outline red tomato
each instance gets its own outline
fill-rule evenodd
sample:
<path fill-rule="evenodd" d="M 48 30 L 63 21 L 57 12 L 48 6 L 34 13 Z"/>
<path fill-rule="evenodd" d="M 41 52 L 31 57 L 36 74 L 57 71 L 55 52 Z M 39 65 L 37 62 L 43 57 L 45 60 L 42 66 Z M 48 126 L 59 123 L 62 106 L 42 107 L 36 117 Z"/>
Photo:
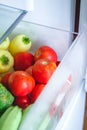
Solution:
<path fill-rule="evenodd" d="M 6 74 L 2 77 L 1 81 L 3 85 L 9 89 L 8 80 L 10 76 L 12 73 L 11 72 Z"/>
<path fill-rule="evenodd" d="M 46 84 L 50 78 L 57 67 L 55 62 L 53 62 L 47 59 L 41 59 L 36 62 L 35 63 L 33 66 L 32 71 L 33 77 L 35 78 L 36 82 Z"/>
<path fill-rule="evenodd" d="M 38 97 L 41 93 L 45 86 L 45 84 L 37 84 L 33 90 L 32 89 L 31 96 L 31 103 L 34 103 Z"/>
<path fill-rule="evenodd" d="M 42 46 L 36 50 L 34 56 L 34 60 L 36 61 L 40 59 L 46 59 L 46 58 L 50 60 L 55 62 L 56 63 L 58 59 L 57 56 L 56 51 L 55 53 L 55 49 L 54 51 L 51 47 L 47 46 Z"/>
<path fill-rule="evenodd" d="M 57 67 L 60 63 L 60 61 L 57 61 L 56 63 Z"/>
<path fill-rule="evenodd" d="M 29 66 L 31 67 L 28 67 L 25 71 L 31 75 L 32 75 L 32 70 L 33 66 Z"/>
<path fill-rule="evenodd" d="M 8 81 L 9 83 L 9 88 L 12 93 L 16 96 L 24 96 L 28 94 L 32 91 L 35 86 L 35 81 L 33 77 L 26 72 L 24 71 L 17 71 L 13 72 L 10 76 Z"/>
<path fill-rule="evenodd" d="M 15 105 L 17 105 L 23 109 L 24 109 L 30 105 L 30 100 L 28 96 L 24 96 L 20 97 L 15 97 L 14 104 Z"/>
<path fill-rule="evenodd" d="M 17 70 L 25 70 L 26 69 L 34 63 L 34 57 L 31 53 L 27 52 L 21 52 L 17 54 L 14 56 L 14 69 Z"/>

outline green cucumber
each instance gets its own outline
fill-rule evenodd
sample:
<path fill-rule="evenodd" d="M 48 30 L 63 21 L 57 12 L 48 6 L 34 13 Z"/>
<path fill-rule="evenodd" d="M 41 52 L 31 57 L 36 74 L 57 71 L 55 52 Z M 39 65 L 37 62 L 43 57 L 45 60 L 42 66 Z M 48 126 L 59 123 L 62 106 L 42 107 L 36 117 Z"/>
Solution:
<path fill-rule="evenodd" d="M 7 117 L 13 108 L 13 106 L 11 106 L 1 115 L 0 120 L 0 127 L 4 121 Z"/>
<path fill-rule="evenodd" d="M 27 112 L 28 114 L 31 108 L 32 108 L 33 104 L 30 105 L 25 109 L 23 111 L 22 122 L 24 120 L 27 114 Z"/>
<path fill-rule="evenodd" d="M 11 111 L 10 111 L 8 115 L 5 119 L 0 126 L 0 130 L 17 130 L 21 120 L 22 116 L 22 109 L 17 106 L 14 106 Z"/>

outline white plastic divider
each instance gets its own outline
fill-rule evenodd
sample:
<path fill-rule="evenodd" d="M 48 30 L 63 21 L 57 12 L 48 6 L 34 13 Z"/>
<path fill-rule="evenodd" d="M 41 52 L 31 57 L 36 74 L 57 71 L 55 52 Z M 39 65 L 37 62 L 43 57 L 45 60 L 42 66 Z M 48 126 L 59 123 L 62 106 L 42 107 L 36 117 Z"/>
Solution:
<path fill-rule="evenodd" d="M 64 113 L 62 117 L 59 122 L 60 123 L 57 123 L 54 129 L 51 130 L 83 130 L 84 117 L 85 111 L 85 106 L 86 94 L 84 90 L 85 82 L 85 81 L 84 79 L 79 87 L 79 89 L 75 91 L 74 96 L 73 96 L 71 101 L 70 102 L 70 103 Z"/>

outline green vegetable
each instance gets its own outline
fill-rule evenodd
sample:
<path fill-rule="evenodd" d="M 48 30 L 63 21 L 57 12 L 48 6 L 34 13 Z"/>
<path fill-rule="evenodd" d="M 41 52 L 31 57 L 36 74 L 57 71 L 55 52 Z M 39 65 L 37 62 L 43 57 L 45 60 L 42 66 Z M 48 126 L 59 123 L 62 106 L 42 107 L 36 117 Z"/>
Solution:
<path fill-rule="evenodd" d="M 0 82 L 0 113 L 2 113 L 13 103 L 14 99 L 13 95 L 4 87 L 6 86 L 3 86 Z"/>
<path fill-rule="evenodd" d="M 12 106 L 8 108 L 2 115 L 0 119 L 0 130 L 18 130 L 18 127 L 20 123 L 22 116 L 22 109 L 17 106 Z"/>
<path fill-rule="evenodd" d="M 25 109 L 23 111 L 22 121 L 26 118 L 27 112 L 28 114 L 31 109 L 33 105 L 32 103 L 31 105 L 30 105 Z"/>
<path fill-rule="evenodd" d="M 27 116 L 28 112 L 29 113 L 33 106 L 33 104 L 30 104 L 28 107 L 23 110 L 23 112 L 21 122 L 19 128 L 19 130 L 21 129 L 23 122 L 25 126 L 26 125 L 25 120 Z"/>
<path fill-rule="evenodd" d="M 0 127 L 1 125 L 5 120 L 6 118 L 13 108 L 13 106 L 9 106 L 11 107 L 7 108 L 5 112 L 1 115 L 0 122 Z"/>

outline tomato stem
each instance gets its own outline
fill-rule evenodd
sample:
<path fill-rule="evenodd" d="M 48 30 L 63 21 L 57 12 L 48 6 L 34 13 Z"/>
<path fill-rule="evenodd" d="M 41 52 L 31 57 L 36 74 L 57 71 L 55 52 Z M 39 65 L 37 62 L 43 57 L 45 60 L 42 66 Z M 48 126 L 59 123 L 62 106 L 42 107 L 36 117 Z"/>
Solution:
<path fill-rule="evenodd" d="M 25 44 L 29 44 L 30 43 L 30 39 L 27 37 L 23 37 L 22 40 L 24 43 Z"/>

